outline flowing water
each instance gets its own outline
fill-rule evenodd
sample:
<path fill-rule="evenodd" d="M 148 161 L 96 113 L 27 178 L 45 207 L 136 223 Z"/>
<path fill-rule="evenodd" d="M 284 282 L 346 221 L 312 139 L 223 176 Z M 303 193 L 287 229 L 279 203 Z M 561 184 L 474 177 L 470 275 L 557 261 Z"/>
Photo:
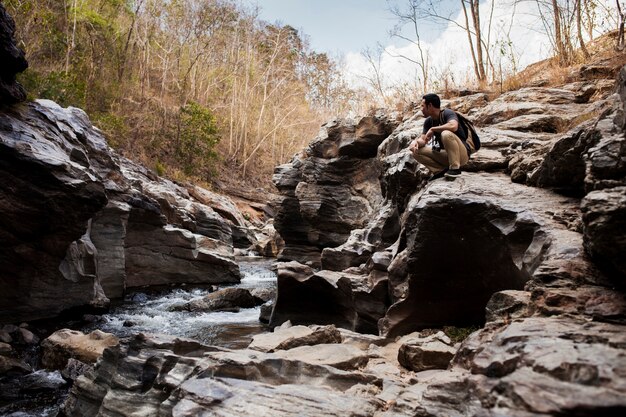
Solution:
<path fill-rule="evenodd" d="M 254 335 L 262 332 L 266 329 L 259 321 L 260 307 L 243 309 L 238 312 L 207 312 L 171 311 L 176 306 L 181 305 L 195 298 L 200 298 L 210 293 L 209 289 L 191 288 L 177 288 L 171 290 L 147 293 L 138 292 L 129 294 L 121 305 L 114 308 L 110 313 L 103 316 L 101 321 L 84 329 L 84 331 L 90 331 L 96 328 L 123 338 L 140 332 L 159 333 L 196 339 L 204 343 L 233 348 L 245 347 Z M 265 258 L 242 258 L 239 263 L 242 276 L 241 283 L 233 286 L 250 289 L 259 288 L 276 288 L 276 275 L 270 269 L 272 261 Z"/>
<path fill-rule="evenodd" d="M 210 312 L 202 313 L 183 311 L 172 311 L 173 307 L 208 294 L 210 290 L 206 288 L 179 287 L 167 290 L 138 292 L 131 293 L 119 304 L 108 313 L 87 325 L 73 326 L 67 323 L 59 323 L 57 328 L 69 327 L 78 329 L 86 333 L 96 329 L 115 334 L 119 337 L 128 337 L 141 332 L 150 333 L 161 333 L 195 339 L 207 344 L 233 348 L 241 348 L 247 346 L 253 336 L 268 330 L 259 321 L 260 307 L 243 309 L 238 312 Z M 52 417 L 57 415 L 59 407 L 67 394 L 69 387 L 58 371 L 38 370 L 28 375 L 15 378 L 0 378 L 0 417 Z M 251 289 L 263 288 L 276 289 L 276 274 L 270 269 L 274 259 L 247 257 L 238 259 L 242 276 L 241 283 L 233 286 Z M 36 359 L 31 359 L 31 363 L 37 369 Z"/>

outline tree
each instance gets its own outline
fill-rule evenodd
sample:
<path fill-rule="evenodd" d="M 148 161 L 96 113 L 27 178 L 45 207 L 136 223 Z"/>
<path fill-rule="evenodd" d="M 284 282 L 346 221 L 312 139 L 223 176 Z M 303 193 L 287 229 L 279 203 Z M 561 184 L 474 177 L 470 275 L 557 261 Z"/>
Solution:
<path fill-rule="evenodd" d="M 402 58 L 417 65 L 421 73 L 421 82 L 424 93 L 429 89 L 429 58 L 428 51 L 425 51 L 421 41 L 421 37 L 419 27 L 419 6 L 420 2 L 415 0 L 410 0 L 407 5 L 407 10 L 402 10 L 397 4 L 389 8 L 390 12 L 398 19 L 398 23 L 391 32 L 392 37 L 396 37 L 407 41 L 416 47 L 418 52 L 417 58 L 413 58 L 406 55 L 391 55 Z M 406 24 L 410 25 L 415 38 L 413 39 L 402 34 L 402 29 Z"/>
<path fill-rule="evenodd" d="M 620 51 L 624 50 L 625 45 L 624 34 L 624 29 L 626 17 L 626 9 L 622 10 L 619 0 L 616 0 L 616 8 L 618 12 L 618 33 L 616 45 L 616 50 Z"/>
<path fill-rule="evenodd" d="M 493 76 L 494 68 L 488 46 L 491 33 L 491 27 L 493 12 L 493 4 L 486 28 L 486 35 L 481 25 L 480 6 L 479 0 L 459 0 L 464 19 L 461 23 L 456 19 L 458 8 L 447 9 L 439 2 L 431 0 L 407 0 L 407 11 L 402 12 L 396 7 L 391 8 L 393 14 L 397 16 L 402 24 L 407 23 L 413 24 L 416 37 L 412 42 L 419 46 L 420 58 L 416 63 L 422 68 L 423 78 L 426 78 L 427 60 L 424 56 L 420 40 L 418 27 L 420 22 L 436 21 L 454 25 L 463 30 L 467 35 L 469 52 L 472 58 L 475 77 L 480 82 L 486 82 L 489 77 L 488 68 Z"/>

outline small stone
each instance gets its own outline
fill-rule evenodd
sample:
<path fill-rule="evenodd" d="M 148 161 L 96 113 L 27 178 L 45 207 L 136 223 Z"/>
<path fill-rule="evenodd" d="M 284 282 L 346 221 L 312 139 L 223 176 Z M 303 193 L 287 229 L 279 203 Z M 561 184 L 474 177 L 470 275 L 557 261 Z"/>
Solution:
<path fill-rule="evenodd" d="M 3 355 L 12 352 L 12 348 L 10 344 L 2 342 L 0 342 L 0 354 Z"/>
<path fill-rule="evenodd" d="M 19 337 L 23 343 L 31 345 L 31 344 L 35 344 L 39 342 L 39 338 L 30 331 L 25 328 L 20 327 L 18 331 Z"/>

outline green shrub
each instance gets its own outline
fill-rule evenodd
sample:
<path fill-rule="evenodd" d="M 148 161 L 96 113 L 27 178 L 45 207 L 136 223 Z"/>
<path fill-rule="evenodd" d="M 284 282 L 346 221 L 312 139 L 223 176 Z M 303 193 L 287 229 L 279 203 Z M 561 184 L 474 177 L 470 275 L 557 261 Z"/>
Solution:
<path fill-rule="evenodd" d="M 466 339 L 470 334 L 479 329 L 479 326 L 462 327 L 462 328 L 451 326 L 445 326 L 443 329 L 444 332 L 452 341 L 454 343 L 460 342 Z"/>
<path fill-rule="evenodd" d="M 112 113 L 96 113 L 90 117 L 93 124 L 103 131 L 107 139 L 109 145 L 114 148 L 119 148 L 127 139 L 130 134 L 130 129 L 124 116 L 120 116 Z"/>
<path fill-rule="evenodd" d="M 175 155 L 183 171 L 188 175 L 203 175 L 209 177 L 213 174 L 213 170 L 212 165 L 217 158 L 217 154 L 215 148 L 219 141 L 219 138 L 214 116 L 209 109 L 195 102 L 191 102 L 181 108 L 179 116 L 179 130 L 176 145 Z"/>
<path fill-rule="evenodd" d="M 54 101 L 65 107 L 70 106 L 85 108 L 85 93 L 86 85 L 84 81 L 79 79 L 70 73 L 68 74 L 62 71 L 52 71 L 46 74 L 29 69 L 18 75 L 18 80 L 24 87 L 32 99 L 39 98 L 49 99 Z"/>

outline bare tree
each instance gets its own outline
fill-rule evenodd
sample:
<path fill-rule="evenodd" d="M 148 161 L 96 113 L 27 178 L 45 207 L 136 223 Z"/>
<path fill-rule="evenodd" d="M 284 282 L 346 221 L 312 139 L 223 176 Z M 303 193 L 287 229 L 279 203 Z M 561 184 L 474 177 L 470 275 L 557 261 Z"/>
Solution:
<path fill-rule="evenodd" d="M 618 33 L 616 46 L 616 50 L 620 51 L 624 50 L 625 46 L 624 33 L 624 29 L 626 17 L 626 10 L 622 10 L 619 0 L 616 0 L 616 6 L 618 13 Z"/>
<path fill-rule="evenodd" d="M 421 78 L 423 91 L 427 91 L 429 87 L 429 55 L 422 45 L 419 27 L 419 9 L 420 1 L 416 0 L 408 0 L 407 10 L 402 10 L 398 5 L 390 6 L 389 11 L 397 18 L 399 22 L 394 28 L 391 33 L 392 36 L 407 41 L 416 47 L 418 52 L 417 58 L 413 58 L 407 55 L 401 54 L 390 54 L 391 56 L 402 58 L 417 65 L 421 73 Z M 408 24 L 412 27 L 414 39 L 408 37 L 402 34 L 402 28 Z"/>
<path fill-rule="evenodd" d="M 384 50 L 382 46 L 378 45 L 376 49 L 367 48 L 362 51 L 361 54 L 366 60 L 370 71 L 368 76 L 361 75 L 358 77 L 365 79 L 377 94 L 384 105 L 389 105 L 390 101 L 388 97 L 384 83 L 384 77 L 381 68 Z"/>

